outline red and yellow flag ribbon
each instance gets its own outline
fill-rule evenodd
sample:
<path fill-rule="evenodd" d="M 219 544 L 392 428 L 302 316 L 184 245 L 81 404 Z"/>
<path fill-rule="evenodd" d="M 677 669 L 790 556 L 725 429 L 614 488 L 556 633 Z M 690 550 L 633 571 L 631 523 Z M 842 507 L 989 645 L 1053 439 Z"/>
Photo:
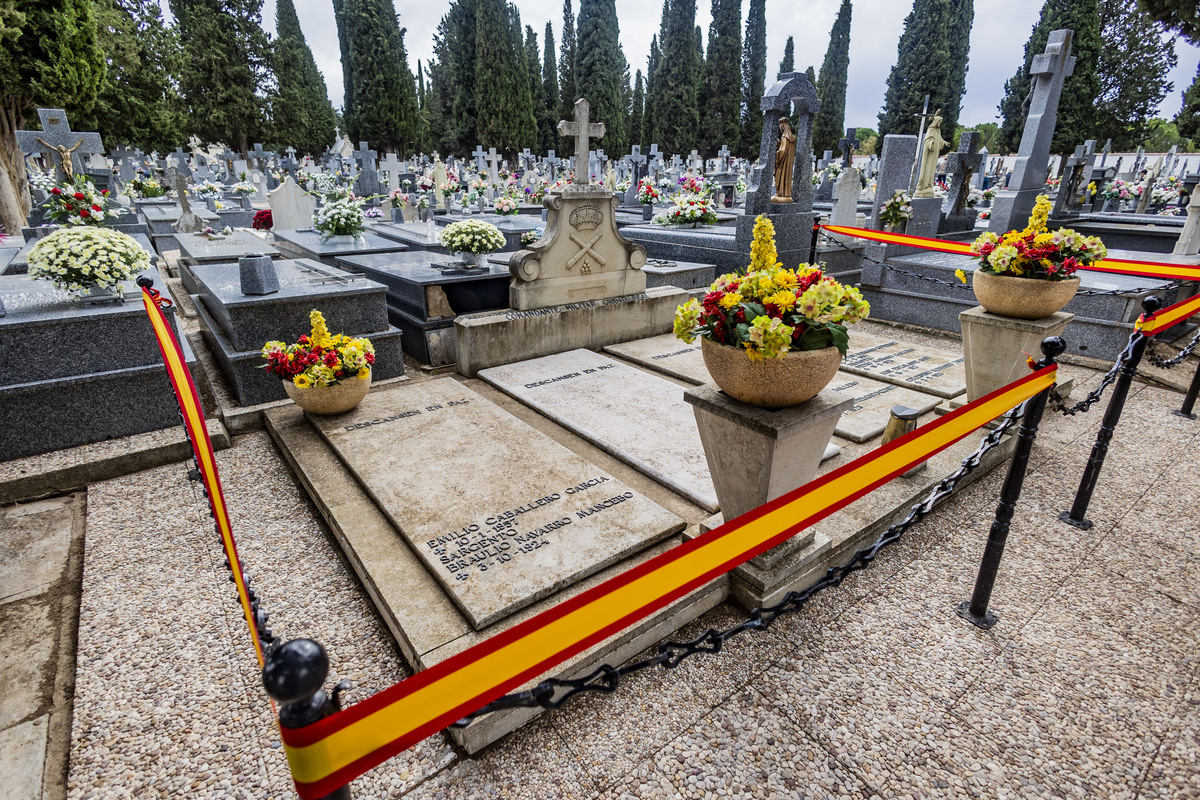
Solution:
<path fill-rule="evenodd" d="M 260 666 L 263 662 L 263 649 L 258 634 L 247 586 L 240 565 L 211 442 L 209 437 L 200 399 L 171 325 L 161 309 L 171 303 L 150 286 L 143 286 L 143 301 L 172 386 L 177 398 L 185 426 L 206 491 L 214 520 L 230 565 L 238 596 Z"/>
<path fill-rule="evenodd" d="M 1169 280 L 1200 281 L 1200 266 L 1182 265 L 1139 260 L 1105 259 L 1082 269 L 1090 271 Z M 890 244 L 963 255 L 972 255 L 970 243 L 951 241 L 933 238 L 892 233 L 854 227 L 821 225 L 821 228 L 832 233 Z"/>
<path fill-rule="evenodd" d="M 1056 367 L 1051 365 L 940 418 L 714 530 L 615 577 L 359 703 L 302 729 L 282 729 L 285 750 L 301 798 L 320 798 L 382 762 L 499 697 L 791 537 L 942 450 L 1055 383 Z"/>
<path fill-rule="evenodd" d="M 1200 312 L 1200 295 L 1198 295 L 1178 302 L 1160 311 L 1149 317 L 1143 314 L 1134 326 L 1146 336 L 1153 336 L 1182 322 Z"/>

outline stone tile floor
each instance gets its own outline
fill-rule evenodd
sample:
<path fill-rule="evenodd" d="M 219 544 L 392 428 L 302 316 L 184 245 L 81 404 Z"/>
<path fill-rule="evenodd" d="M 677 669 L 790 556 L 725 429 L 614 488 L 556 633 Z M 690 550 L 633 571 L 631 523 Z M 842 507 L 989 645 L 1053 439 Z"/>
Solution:
<path fill-rule="evenodd" d="M 1130 399 L 1089 515 L 1097 524 L 1086 533 L 1061 523 L 1099 423 L 1099 408 L 1086 416 L 1046 419 L 992 601 L 1000 623 L 987 633 L 960 621 L 953 608 L 970 593 L 1002 476 L 995 472 L 943 506 L 872 565 L 767 632 L 734 638 L 718 656 L 698 656 L 677 669 L 639 673 L 611 697 L 585 697 L 543 717 L 472 760 L 439 734 L 354 781 L 356 798 L 538 798 L 1200 797 L 1200 683 L 1196 682 L 1200 608 L 1200 497 L 1194 491 L 1200 426 L 1169 415 L 1180 394 L 1138 384 Z M 271 714 L 202 498 L 179 463 L 90 486 L 69 784 L 69 797 L 294 797 Z M 243 435 L 217 456 L 243 560 L 278 633 L 319 638 L 331 652 L 332 682 L 349 678 L 353 703 L 405 676 L 407 669 L 265 433 Z M 725 604 L 690 626 L 679 638 L 731 624 L 743 613 Z"/>

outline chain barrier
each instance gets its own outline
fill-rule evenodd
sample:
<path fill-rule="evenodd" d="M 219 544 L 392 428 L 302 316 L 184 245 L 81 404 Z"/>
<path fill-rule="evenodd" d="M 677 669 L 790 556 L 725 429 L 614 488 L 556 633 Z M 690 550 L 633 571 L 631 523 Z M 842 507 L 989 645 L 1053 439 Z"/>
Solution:
<path fill-rule="evenodd" d="M 960 480 L 978 467 L 986 454 L 997 446 L 1003 437 L 1021 419 L 1029 400 L 1008 412 L 997 428 L 986 435 L 976 450 L 961 462 L 961 466 L 939 482 L 922 502 L 913 505 L 905 518 L 887 529 L 873 544 L 860 550 L 843 566 L 830 568 L 823 579 L 803 591 L 791 591 L 778 604 L 753 609 L 745 621 L 721 631 L 709 629 L 689 642 L 662 642 L 652 657 L 618 667 L 603 664 L 584 677 L 576 679 L 546 679 L 531 689 L 500 697 L 454 723 L 450 727 L 462 728 L 483 715 L 510 708 L 530 708 L 557 709 L 576 695 L 587 693 L 611 694 L 619 688 L 621 678 L 655 666 L 673 669 L 686 659 L 700 653 L 718 654 L 728 639 L 748 631 L 766 631 L 780 616 L 799 612 L 812 597 L 823 590 L 838 586 L 852 573 L 866 569 L 884 547 L 898 542 L 907 530 L 925 517 L 942 501 L 954 492 Z"/>
<path fill-rule="evenodd" d="M 1200 332 L 1199 330 L 1194 338 L 1177 354 L 1170 358 L 1163 358 L 1155 353 L 1153 348 L 1157 344 L 1157 340 L 1152 340 L 1149 345 L 1146 354 L 1147 359 L 1155 366 L 1165 369 L 1169 369 L 1182 363 L 1188 356 L 1192 354 L 1198 345 L 1200 345 Z"/>
<path fill-rule="evenodd" d="M 922 281 L 960 289 L 970 290 L 971 286 L 960 281 L 948 281 L 924 275 L 904 269 L 892 264 L 870 257 L 864 252 L 858 255 L 863 259 L 890 271 L 902 274 Z M 1094 289 L 1078 290 L 1074 296 L 1104 296 L 1137 295 L 1158 291 L 1168 291 L 1179 288 L 1183 282 L 1173 281 L 1162 286 L 1152 287 L 1138 287 L 1108 290 Z M 818 234 L 828 243 L 835 245 L 849 252 L 858 253 L 844 243 L 822 231 Z"/>
<path fill-rule="evenodd" d="M 1093 390 L 1081 401 L 1073 405 L 1067 406 L 1065 399 L 1057 392 L 1057 386 L 1050 388 L 1049 408 L 1066 416 L 1073 416 L 1078 413 L 1087 411 L 1102 398 L 1103 393 L 1116 381 L 1119 371 L 1131 358 L 1138 342 L 1142 339 L 1146 338 L 1141 331 L 1135 331 L 1131 336 L 1126 346 L 1118 356 L 1114 364 L 1105 375 L 1098 386 Z"/>

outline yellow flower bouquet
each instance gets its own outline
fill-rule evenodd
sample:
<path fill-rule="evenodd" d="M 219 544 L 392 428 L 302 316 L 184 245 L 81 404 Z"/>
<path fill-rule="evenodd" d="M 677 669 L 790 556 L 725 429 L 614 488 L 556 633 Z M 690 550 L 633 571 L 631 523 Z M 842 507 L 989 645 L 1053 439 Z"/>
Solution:
<path fill-rule="evenodd" d="M 1100 238 L 1084 236 L 1073 230 L 1061 229 L 1051 232 L 1046 227 L 1052 204 L 1047 196 L 1039 195 L 1028 225 L 1024 230 L 1007 232 L 1000 237 L 991 232 L 982 233 L 972 244 L 971 250 L 980 260 L 980 271 L 992 274 L 1056 282 L 1071 278 L 1079 268 L 1088 266 L 1107 257 L 1107 251 Z"/>
<path fill-rule="evenodd" d="M 313 309 L 310 313 L 311 334 L 300 337 L 295 344 L 287 345 L 279 341 L 266 342 L 261 353 L 267 361 L 265 369 L 300 388 L 335 386 L 342 380 L 368 378 L 375 359 L 373 346 L 367 338 L 352 338 L 343 334 L 331 335 L 321 312 Z"/>
<path fill-rule="evenodd" d="M 848 344 L 847 326 L 867 318 L 870 308 L 857 289 L 840 284 L 836 279 L 824 275 L 819 267 L 801 263 L 796 270 L 784 269 L 778 262 L 773 225 L 765 216 L 759 216 L 755 223 L 749 268 L 744 276 L 732 273 L 720 276 L 710 287 L 702 304 L 692 300 L 677 309 L 674 325 L 675 336 L 691 344 L 698 335 L 718 343 L 743 348 L 752 361 L 776 358 L 792 350 L 819 350 L 833 345 L 845 356 Z"/>

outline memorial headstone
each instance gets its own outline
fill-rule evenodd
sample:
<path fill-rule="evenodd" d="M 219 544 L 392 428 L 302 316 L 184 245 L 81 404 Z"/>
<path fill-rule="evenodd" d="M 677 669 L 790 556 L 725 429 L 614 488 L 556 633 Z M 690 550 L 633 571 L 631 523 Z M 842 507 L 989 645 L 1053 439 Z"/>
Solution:
<path fill-rule="evenodd" d="M 42 131 L 16 131 L 17 144 L 22 152 L 27 154 L 40 153 L 46 160 L 46 164 L 55 170 L 56 181 L 61 182 L 69 180 L 76 174 L 82 175 L 85 171 L 85 157 L 95 153 L 103 153 L 103 144 L 99 133 L 91 132 L 80 133 L 71 130 L 64 109 L 38 108 Z"/>
<path fill-rule="evenodd" d="M 871 228 L 881 230 L 879 217 L 882 206 L 889 201 L 897 190 L 909 191 L 912 169 L 916 156 L 918 143 L 915 135 L 888 134 L 884 136 L 877 180 L 877 188 L 871 223 Z"/>
<path fill-rule="evenodd" d="M 1037 196 L 1045 190 L 1050 147 L 1057 117 L 1058 104 L 1064 81 L 1073 73 L 1076 59 L 1071 54 L 1074 32 L 1070 30 L 1058 30 L 1050 33 L 1045 51 L 1034 56 L 1030 70 L 1032 84 L 1029 101 L 1029 108 L 1015 165 L 1008 187 L 1016 192 L 996 198 L 989 228 L 992 232 L 1003 233 L 1015 228 L 1022 228 L 1032 212 Z"/>
<path fill-rule="evenodd" d="M 943 206 L 944 219 L 939 226 L 939 232 L 966 231 L 974 228 L 977 213 L 968 204 L 974 176 L 981 171 L 984 156 L 976 151 L 981 135 L 976 131 L 964 131 L 960 137 L 958 150 L 947 157 L 947 168 L 953 175 L 948 193 Z"/>
<path fill-rule="evenodd" d="M 314 197 L 301 189 L 289 175 L 279 187 L 269 192 L 266 197 L 272 212 L 273 228 L 280 230 L 297 230 L 312 227 L 316 201 Z"/>

